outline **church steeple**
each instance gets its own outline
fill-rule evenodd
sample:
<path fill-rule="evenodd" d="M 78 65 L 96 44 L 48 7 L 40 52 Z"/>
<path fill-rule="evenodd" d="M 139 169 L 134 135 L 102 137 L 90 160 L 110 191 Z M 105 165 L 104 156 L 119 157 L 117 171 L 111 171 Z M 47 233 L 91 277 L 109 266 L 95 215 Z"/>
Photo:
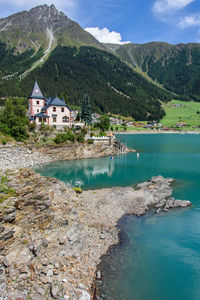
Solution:
<path fill-rule="evenodd" d="M 34 87 L 30 96 L 29 95 L 29 100 L 30 98 L 39 99 L 45 99 L 45 98 L 42 93 L 38 84 L 37 81 L 36 81 L 34 85 Z"/>

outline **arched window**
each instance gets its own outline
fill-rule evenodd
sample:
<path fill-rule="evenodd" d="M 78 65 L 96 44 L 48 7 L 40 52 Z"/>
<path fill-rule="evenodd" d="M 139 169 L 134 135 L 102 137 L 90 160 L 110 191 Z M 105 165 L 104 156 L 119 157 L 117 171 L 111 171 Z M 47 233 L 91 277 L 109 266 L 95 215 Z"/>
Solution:
<path fill-rule="evenodd" d="M 65 116 L 62 118 L 62 121 L 66 123 L 67 122 L 69 122 L 69 117 Z"/>

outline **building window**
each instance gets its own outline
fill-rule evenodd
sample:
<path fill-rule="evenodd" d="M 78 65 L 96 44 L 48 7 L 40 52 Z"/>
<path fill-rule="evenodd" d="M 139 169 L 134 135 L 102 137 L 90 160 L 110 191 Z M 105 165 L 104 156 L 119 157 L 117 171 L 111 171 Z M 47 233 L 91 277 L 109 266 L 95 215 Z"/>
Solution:
<path fill-rule="evenodd" d="M 39 105 L 41 103 L 38 101 L 36 101 L 36 104 Z"/>
<path fill-rule="evenodd" d="M 38 114 L 39 113 L 39 109 L 37 109 Z"/>
<path fill-rule="evenodd" d="M 43 118 L 43 121 L 46 122 L 46 118 Z"/>
<path fill-rule="evenodd" d="M 42 122 L 42 118 L 40 116 L 39 120 L 40 124 Z"/>
<path fill-rule="evenodd" d="M 61 112 L 64 112 L 64 107 L 62 107 L 61 110 Z"/>
<path fill-rule="evenodd" d="M 65 116 L 62 118 L 63 123 L 64 122 L 69 122 L 69 117 Z"/>
<path fill-rule="evenodd" d="M 53 107 L 53 112 L 56 112 L 56 107 Z"/>
<path fill-rule="evenodd" d="M 55 117 L 53 117 L 53 122 L 57 122 L 57 118 Z"/>

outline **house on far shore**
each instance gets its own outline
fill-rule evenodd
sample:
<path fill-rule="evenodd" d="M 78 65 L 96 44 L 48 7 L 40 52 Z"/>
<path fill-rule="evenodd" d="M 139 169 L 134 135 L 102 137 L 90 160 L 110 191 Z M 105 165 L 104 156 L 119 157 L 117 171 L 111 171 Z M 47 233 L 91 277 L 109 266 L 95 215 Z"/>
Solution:
<path fill-rule="evenodd" d="M 71 110 L 65 102 L 64 99 L 59 99 L 58 97 L 45 99 L 45 98 L 42 93 L 38 84 L 36 80 L 32 92 L 28 99 L 28 114 L 30 122 L 35 122 L 36 126 L 37 127 L 38 127 L 43 123 L 54 127 L 58 129 L 60 128 L 67 127 L 71 127 Z"/>

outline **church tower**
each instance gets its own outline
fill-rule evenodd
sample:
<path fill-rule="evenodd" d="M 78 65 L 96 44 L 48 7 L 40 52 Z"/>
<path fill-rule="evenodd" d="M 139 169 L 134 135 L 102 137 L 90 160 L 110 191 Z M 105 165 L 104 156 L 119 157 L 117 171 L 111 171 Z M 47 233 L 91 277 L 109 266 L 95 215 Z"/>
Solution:
<path fill-rule="evenodd" d="M 35 115 L 41 112 L 41 110 L 45 105 L 45 98 L 42 93 L 38 84 L 36 80 L 34 87 L 31 94 L 28 99 L 28 110 L 29 118 L 34 117 L 34 115 Z"/>

